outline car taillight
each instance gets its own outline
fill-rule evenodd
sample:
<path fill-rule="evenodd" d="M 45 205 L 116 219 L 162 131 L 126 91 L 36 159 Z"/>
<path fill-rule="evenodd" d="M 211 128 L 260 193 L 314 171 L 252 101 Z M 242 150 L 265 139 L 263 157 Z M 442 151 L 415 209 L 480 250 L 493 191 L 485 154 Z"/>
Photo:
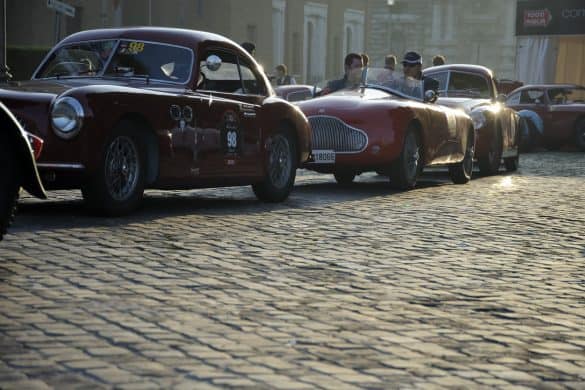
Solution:
<path fill-rule="evenodd" d="M 34 135 L 27 132 L 26 131 L 26 135 L 30 144 L 31 148 L 32 148 L 35 159 L 36 160 L 38 159 L 41 153 L 44 141 L 39 137 Z"/>

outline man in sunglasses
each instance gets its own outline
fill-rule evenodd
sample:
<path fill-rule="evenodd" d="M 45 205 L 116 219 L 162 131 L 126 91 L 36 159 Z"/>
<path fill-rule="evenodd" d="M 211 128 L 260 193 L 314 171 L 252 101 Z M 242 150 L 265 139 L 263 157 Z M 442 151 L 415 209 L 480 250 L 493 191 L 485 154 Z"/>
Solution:
<path fill-rule="evenodd" d="M 422 57 L 417 52 L 411 51 L 405 54 L 402 62 L 404 75 L 405 78 L 409 77 L 418 80 L 422 80 Z"/>
<path fill-rule="evenodd" d="M 408 93 L 413 96 L 422 97 L 422 93 L 428 90 L 432 90 L 437 91 L 439 87 L 438 81 L 429 77 L 425 78 L 422 74 L 422 57 L 416 52 L 412 51 L 405 54 L 402 62 L 405 86 L 411 86 L 411 90 Z M 422 81 L 422 92 L 418 83 L 416 87 L 412 85 L 412 81 Z"/>

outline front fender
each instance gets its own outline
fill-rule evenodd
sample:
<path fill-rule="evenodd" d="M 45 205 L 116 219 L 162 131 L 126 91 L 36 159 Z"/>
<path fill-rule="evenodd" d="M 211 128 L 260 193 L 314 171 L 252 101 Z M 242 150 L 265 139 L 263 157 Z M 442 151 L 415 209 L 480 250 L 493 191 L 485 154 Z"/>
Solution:
<path fill-rule="evenodd" d="M 47 197 L 43 186 L 40 180 L 33 153 L 24 131 L 12 113 L 0 102 L 0 122 L 3 132 L 7 132 L 9 140 L 13 145 L 21 159 L 23 166 L 23 177 L 21 182 L 21 186 L 32 195 L 44 199 Z"/>

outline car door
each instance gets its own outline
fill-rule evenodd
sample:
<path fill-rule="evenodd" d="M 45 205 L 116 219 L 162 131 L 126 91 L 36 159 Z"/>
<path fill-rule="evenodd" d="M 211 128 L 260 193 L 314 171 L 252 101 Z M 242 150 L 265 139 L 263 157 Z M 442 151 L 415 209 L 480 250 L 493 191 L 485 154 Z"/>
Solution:
<path fill-rule="evenodd" d="M 255 176 L 260 174 L 260 128 L 258 124 L 258 106 L 255 99 L 246 93 L 246 85 L 242 79 L 242 71 L 236 54 L 227 48 L 211 48 L 203 49 L 199 64 L 200 75 L 196 88 L 196 92 L 204 97 L 196 109 L 199 127 L 204 136 L 201 146 L 202 152 L 200 156 L 200 175 L 205 176 Z M 215 59 L 220 61 L 216 70 L 208 63 L 207 59 Z"/>
<path fill-rule="evenodd" d="M 570 139 L 574 130 L 575 117 L 567 108 L 567 103 L 572 101 L 571 93 L 575 90 L 561 86 L 558 87 L 550 88 L 545 91 L 548 99 L 550 120 L 548 127 L 547 136 L 560 140 Z"/>

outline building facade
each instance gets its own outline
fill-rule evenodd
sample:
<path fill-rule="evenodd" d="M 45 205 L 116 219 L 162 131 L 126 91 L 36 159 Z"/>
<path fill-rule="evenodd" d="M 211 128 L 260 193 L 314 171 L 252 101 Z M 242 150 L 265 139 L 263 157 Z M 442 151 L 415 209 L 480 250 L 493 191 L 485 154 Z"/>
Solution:
<path fill-rule="evenodd" d="M 449 63 L 466 63 L 483 65 L 493 69 L 499 78 L 514 78 L 516 41 L 515 36 L 515 19 L 516 1 L 502 0 L 370 0 L 367 5 L 370 17 L 367 34 L 368 38 L 367 47 L 368 52 L 380 66 L 386 54 L 394 54 L 400 59 L 405 52 L 413 50 L 421 53 L 425 66 L 429 66 L 434 55 L 444 55 Z"/>
<path fill-rule="evenodd" d="M 31 0 L 7 0 L 7 30 L 8 63 L 18 79 L 28 78 L 41 58 L 57 41 L 70 34 L 82 30 L 107 27 L 132 26 L 162 26 L 204 30 L 221 34 L 239 43 L 250 41 L 256 45 L 256 57 L 268 73 L 272 73 L 275 66 L 284 62 L 299 82 L 315 83 L 328 78 L 338 77 L 343 71 L 343 59 L 346 53 L 352 51 L 363 52 L 366 45 L 366 18 L 367 0 L 132 0 L 64 0 L 67 4 L 75 7 L 75 17 L 56 14 L 54 10 L 47 7 L 47 1 Z"/>

